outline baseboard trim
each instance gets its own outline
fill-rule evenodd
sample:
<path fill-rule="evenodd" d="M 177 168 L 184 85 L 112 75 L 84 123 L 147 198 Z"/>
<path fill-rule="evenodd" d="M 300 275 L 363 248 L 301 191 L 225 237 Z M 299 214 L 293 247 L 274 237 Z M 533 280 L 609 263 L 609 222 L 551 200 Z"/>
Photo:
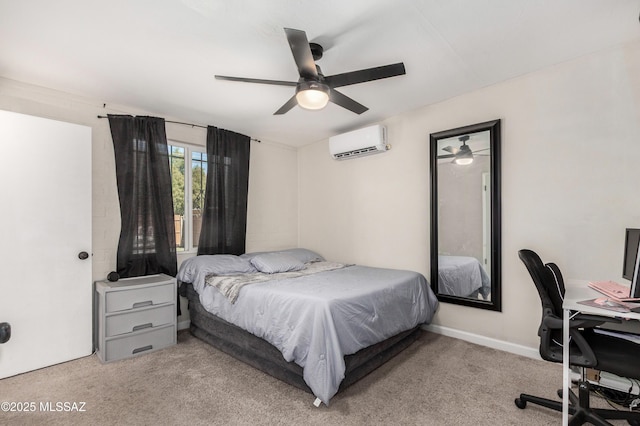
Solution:
<path fill-rule="evenodd" d="M 539 360 L 541 360 L 538 349 L 512 343 L 476 334 L 438 325 L 429 324 L 431 325 L 424 325 L 422 328 L 427 331 L 467 341 L 476 344 L 512 353 Z"/>
<path fill-rule="evenodd" d="M 538 349 L 524 346 L 467 332 L 447 327 L 432 324 L 422 326 L 423 330 L 470 342 L 476 344 L 531 358 L 541 360 Z M 178 331 L 190 328 L 190 320 L 178 322 Z"/>

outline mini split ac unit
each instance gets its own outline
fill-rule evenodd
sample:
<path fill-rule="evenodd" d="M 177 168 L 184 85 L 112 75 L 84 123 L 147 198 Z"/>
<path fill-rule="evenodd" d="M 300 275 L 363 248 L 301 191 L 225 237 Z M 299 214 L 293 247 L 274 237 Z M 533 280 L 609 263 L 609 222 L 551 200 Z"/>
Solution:
<path fill-rule="evenodd" d="M 381 125 L 375 125 L 332 137 L 329 139 L 330 153 L 334 159 L 341 160 L 359 157 L 384 152 L 391 147 L 387 144 L 387 140 L 386 127 Z"/>

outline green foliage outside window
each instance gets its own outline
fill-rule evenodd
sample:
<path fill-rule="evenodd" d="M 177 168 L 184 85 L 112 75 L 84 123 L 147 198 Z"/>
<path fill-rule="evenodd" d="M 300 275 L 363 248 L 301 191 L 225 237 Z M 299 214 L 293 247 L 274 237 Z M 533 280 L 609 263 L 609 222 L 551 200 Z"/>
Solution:
<path fill-rule="evenodd" d="M 170 145 L 170 167 L 172 179 L 172 190 L 175 220 L 176 236 L 176 245 L 179 250 L 188 250 L 197 247 L 200 233 L 207 175 L 207 154 L 180 146 Z M 185 189 L 190 186 L 191 190 L 191 212 L 186 204 Z M 191 229 L 192 236 L 190 243 L 185 240 L 184 229 Z M 191 176 L 184 174 L 189 160 L 190 162 Z M 189 244 L 189 248 L 184 245 Z"/>

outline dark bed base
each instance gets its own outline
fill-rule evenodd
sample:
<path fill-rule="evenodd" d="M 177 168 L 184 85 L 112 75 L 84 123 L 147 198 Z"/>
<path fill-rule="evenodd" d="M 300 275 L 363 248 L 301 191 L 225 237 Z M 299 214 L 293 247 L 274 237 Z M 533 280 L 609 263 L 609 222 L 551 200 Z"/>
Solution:
<path fill-rule="evenodd" d="M 181 294 L 189 299 L 190 332 L 196 337 L 224 352 L 274 377 L 308 392 L 312 393 L 303 378 L 303 371 L 301 367 L 293 362 L 287 362 L 278 349 L 266 341 L 242 329 L 219 318 L 206 311 L 199 302 L 199 298 L 191 284 L 181 283 Z M 406 348 L 419 337 L 421 330 L 419 326 L 413 329 L 400 333 L 384 341 L 361 350 L 354 354 L 345 356 L 346 371 L 345 377 L 340 386 L 339 391 L 354 383 L 387 361 Z"/>

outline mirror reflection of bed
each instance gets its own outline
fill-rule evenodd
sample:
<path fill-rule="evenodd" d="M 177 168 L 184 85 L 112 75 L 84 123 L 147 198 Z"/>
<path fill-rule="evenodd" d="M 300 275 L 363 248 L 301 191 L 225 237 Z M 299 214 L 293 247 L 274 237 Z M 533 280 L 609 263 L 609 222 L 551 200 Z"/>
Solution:
<path fill-rule="evenodd" d="M 439 255 L 438 260 L 438 268 L 439 276 L 438 289 L 440 294 L 486 300 L 490 300 L 491 292 L 491 280 L 487 272 L 476 258 L 467 256 L 447 256 Z"/>
<path fill-rule="evenodd" d="M 491 289 L 490 268 L 484 266 L 490 264 L 490 192 L 489 181 L 490 165 L 489 130 L 438 140 L 438 288 L 440 294 L 474 299 L 491 300 Z M 473 154 L 473 161 L 456 161 L 467 146 Z M 458 156 L 450 156 L 453 151 Z"/>

